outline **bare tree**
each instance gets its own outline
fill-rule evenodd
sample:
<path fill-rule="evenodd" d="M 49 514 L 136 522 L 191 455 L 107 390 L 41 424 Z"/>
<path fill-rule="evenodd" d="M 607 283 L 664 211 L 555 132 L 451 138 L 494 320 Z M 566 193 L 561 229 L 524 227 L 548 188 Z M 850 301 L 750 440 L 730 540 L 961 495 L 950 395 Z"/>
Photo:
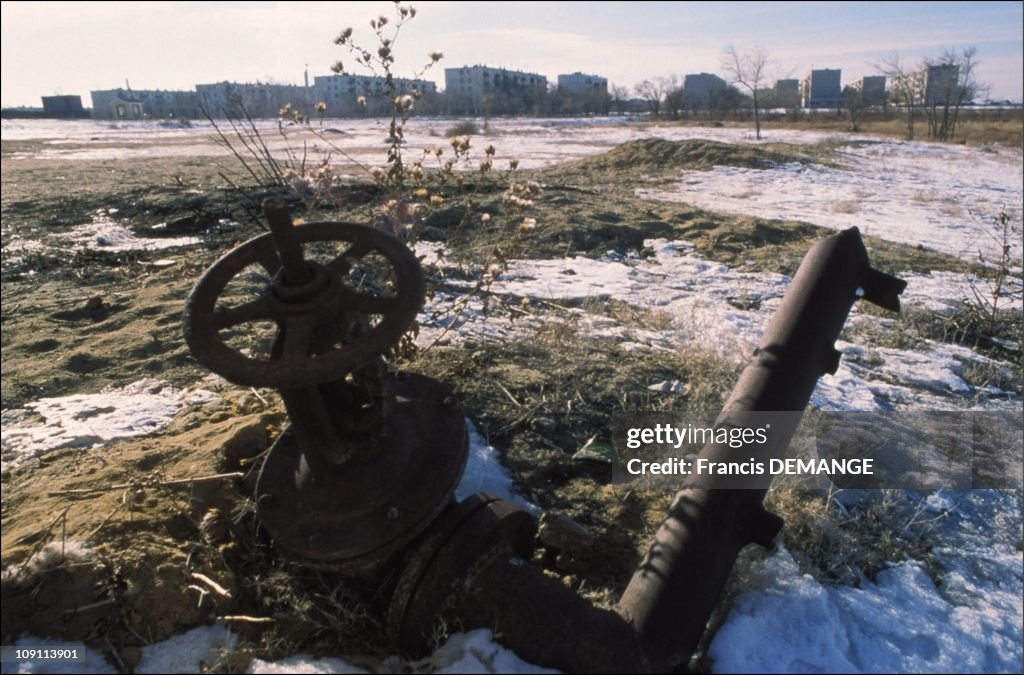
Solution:
<path fill-rule="evenodd" d="M 660 86 L 664 95 L 665 109 L 671 115 L 673 119 L 677 119 L 685 106 L 686 99 L 684 90 L 677 74 L 673 74 L 667 77 L 661 77 L 657 78 Z"/>
<path fill-rule="evenodd" d="M 626 87 L 619 85 L 612 85 L 609 90 L 610 94 L 610 101 L 612 106 L 620 115 L 624 114 L 629 98 L 629 93 Z"/>
<path fill-rule="evenodd" d="M 653 80 L 645 80 L 635 86 L 635 92 L 640 98 L 644 99 L 652 115 L 657 115 L 660 109 L 661 101 L 664 95 L 663 86 L 660 77 Z"/>
<path fill-rule="evenodd" d="M 878 70 L 888 77 L 890 82 L 891 100 L 894 106 L 903 108 L 906 116 L 907 134 L 907 140 L 914 140 L 914 130 L 915 118 L 918 107 L 923 105 L 924 93 L 924 71 L 920 68 L 915 69 L 904 65 L 898 52 L 892 50 L 877 66 Z"/>
<path fill-rule="evenodd" d="M 975 76 L 977 48 L 970 47 L 958 52 L 954 49 L 945 49 L 939 59 L 926 61 L 924 109 L 928 120 L 930 137 L 945 141 L 952 140 L 959 118 L 959 111 L 964 104 L 968 103 L 985 91 L 986 87 L 977 81 Z"/>
<path fill-rule="evenodd" d="M 735 117 L 740 109 L 746 105 L 747 101 L 747 97 L 738 89 L 730 84 L 722 87 L 712 87 L 709 93 L 709 114 L 721 119 L 730 114 Z"/>
<path fill-rule="evenodd" d="M 730 44 L 723 50 L 722 61 L 722 68 L 729 76 L 732 83 L 740 85 L 748 91 L 752 99 L 755 120 L 756 138 L 761 139 L 760 113 L 761 103 L 759 98 L 768 79 L 767 69 L 769 64 L 770 56 L 766 49 L 759 45 L 742 55 Z"/>
<path fill-rule="evenodd" d="M 860 87 L 852 85 L 848 85 L 843 88 L 841 96 L 845 107 L 849 114 L 852 132 L 856 132 L 860 131 L 858 123 L 861 114 L 865 107 L 863 92 Z"/>

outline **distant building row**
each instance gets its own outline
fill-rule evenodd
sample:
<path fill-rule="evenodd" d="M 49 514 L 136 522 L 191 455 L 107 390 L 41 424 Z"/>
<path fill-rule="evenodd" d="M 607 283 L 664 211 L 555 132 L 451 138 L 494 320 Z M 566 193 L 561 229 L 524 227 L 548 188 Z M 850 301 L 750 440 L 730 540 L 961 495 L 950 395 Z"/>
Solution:
<path fill-rule="evenodd" d="M 837 108 L 845 106 L 840 69 L 812 70 L 802 81 L 799 88 L 800 106 L 807 108 Z M 958 82 L 959 74 L 958 66 L 953 65 L 931 65 L 922 72 L 923 80 L 920 96 L 925 105 L 929 106 L 946 99 L 949 89 Z M 867 107 L 884 105 L 887 100 L 885 76 L 864 76 L 852 85 L 853 90 L 859 94 L 863 105 Z M 780 84 L 785 83 L 787 95 L 792 96 L 795 80 L 780 80 L 776 85 L 777 95 Z"/>
<path fill-rule="evenodd" d="M 140 90 L 123 88 L 92 91 L 93 117 L 100 119 L 127 119 L 180 117 L 195 118 L 204 116 L 204 110 L 212 116 L 230 115 L 234 116 L 273 117 L 285 103 L 291 103 L 294 108 L 309 110 L 315 103 L 324 101 L 333 115 L 354 114 L 361 108 L 360 96 L 377 100 L 386 90 L 384 78 L 345 74 L 315 77 L 313 86 L 260 83 L 241 83 L 225 82 L 196 85 L 195 91 Z M 404 92 L 415 90 L 425 93 L 436 92 L 436 85 L 431 81 L 395 79 L 396 88 Z"/>
<path fill-rule="evenodd" d="M 840 80 L 841 71 L 837 69 L 811 70 L 802 81 L 795 79 L 779 79 L 771 89 L 759 91 L 768 107 L 785 108 L 838 108 L 844 105 Z M 724 96 L 729 87 L 725 80 L 715 74 L 702 73 L 687 75 L 684 79 L 684 89 L 687 107 L 694 110 L 710 110 L 717 108 L 717 101 Z M 884 105 L 886 77 L 882 76 L 866 76 L 852 85 L 863 93 L 864 106 Z"/>
<path fill-rule="evenodd" d="M 779 79 L 771 89 L 763 91 L 768 107 L 785 108 L 795 108 L 799 107 L 813 109 L 844 107 L 847 103 L 844 98 L 840 69 L 815 69 L 802 79 Z M 728 83 L 717 75 L 702 73 L 685 76 L 684 90 L 688 107 L 695 110 L 716 108 L 716 100 L 728 87 Z M 920 96 L 925 105 L 931 105 L 943 98 L 950 87 L 958 81 L 958 71 L 955 65 L 929 66 L 923 73 L 923 89 Z M 860 95 L 863 107 L 883 106 L 887 101 L 887 77 L 880 75 L 863 77 L 849 86 Z"/>
<path fill-rule="evenodd" d="M 540 74 L 479 65 L 445 69 L 445 90 L 452 112 L 466 114 L 512 114 L 529 111 L 542 98 L 548 94 L 548 79 Z M 556 92 L 559 98 L 562 110 L 557 112 L 607 112 L 608 102 L 608 82 L 606 78 L 594 75 L 576 72 L 558 75 Z"/>
<path fill-rule="evenodd" d="M 307 76 L 305 85 L 218 83 L 196 85 L 195 91 L 138 90 L 123 88 L 91 92 L 94 118 L 123 119 L 183 117 L 192 118 L 203 117 L 204 109 L 214 116 L 227 114 L 260 117 L 274 116 L 285 102 L 308 112 L 316 102 L 325 102 L 330 116 L 356 115 L 362 110 L 376 114 L 391 103 L 382 99 L 388 88 L 383 77 L 348 74 L 317 76 L 311 86 Z M 539 74 L 479 65 L 445 69 L 446 112 L 457 114 L 514 114 L 531 112 L 548 92 L 548 79 Z M 782 79 L 764 93 L 767 106 L 783 108 L 839 108 L 845 105 L 840 69 L 815 69 L 802 79 Z M 557 76 L 557 112 L 608 112 L 608 81 L 604 77 L 577 72 Z M 687 109 L 712 110 L 736 98 L 725 79 L 711 73 L 686 74 L 683 85 Z M 924 70 L 921 96 L 926 105 L 933 103 L 958 79 L 957 66 L 939 65 Z M 886 103 L 886 77 L 865 76 L 853 84 L 865 107 L 880 106 Z M 437 94 L 437 85 L 430 81 L 415 79 L 396 79 L 396 90 L 403 92 L 416 91 L 425 96 Z M 66 97 L 50 97 L 50 105 L 64 116 L 83 116 Z"/>
<path fill-rule="evenodd" d="M 93 117 L 101 119 L 127 119 L 180 117 L 195 118 L 203 116 L 204 107 L 213 116 L 248 114 L 254 117 L 275 116 L 282 104 L 291 103 L 295 108 L 308 109 L 318 102 L 325 102 L 331 116 L 357 114 L 365 107 L 380 106 L 387 87 L 384 77 L 347 74 L 315 76 L 313 85 L 294 85 L 226 82 L 196 85 L 195 91 L 140 90 L 127 88 L 91 91 Z M 445 69 L 447 95 L 457 103 L 453 112 L 476 113 L 522 112 L 529 110 L 536 99 L 547 93 L 547 78 L 539 74 L 482 66 Z M 559 89 L 568 95 L 586 99 L 607 99 L 608 79 L 576 72 L 558 77 Z M 427 80 L 398 78 L 394 82 L 396 90 L 404 93 L 416 91 L 424 95 L 437 94 L 437 84 Z"/>

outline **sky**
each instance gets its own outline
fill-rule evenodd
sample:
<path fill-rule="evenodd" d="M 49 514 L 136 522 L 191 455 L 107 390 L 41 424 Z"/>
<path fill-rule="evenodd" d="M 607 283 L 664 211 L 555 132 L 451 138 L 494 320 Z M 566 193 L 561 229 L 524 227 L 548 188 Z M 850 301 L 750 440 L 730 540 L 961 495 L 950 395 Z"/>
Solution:
<path fill-rule="evenodd" d="M 404 26 L 395 43 L 398 76 L 411 76 L 428 62 L 429 52 L 442 51 L 444 59 L 424 76 L 443 86 L 443 68 L 482 64 L 539 73 L 556 82 L 558 74 L 580 71 L 607 77 L 610 83 L 631 88 L 644 79 L 701 72 L 722 73 L 722 49 L 731 44 L 740 53 L 760 45 L 772 56 L 771 78 L 801 77 L 813 68 L 841 68 L 843 85 L 877 72 L 876 64 L 894 50 L 910 65 L 949 49 L 978 48 L 977 80 L 989 85 L 991 99 L 1020 101 L 1024 96 L 1024 2 L 444 2 L 412 2 L 418 15 Z M 0 27 L 2 106 L 41 106 L 40 95 L 79 94 L 88 107 L 90 90 L 118 88 L 128 82 L 133 89 L 191 89 L 196 83 L 264 81 L 301 84 L 307 66 L 310 76 L 330 74 L 330 65 L 341 59 L 350 72 L 362 73 L 349 53 L 332 42 L 341 30 L 350 26 L 359 45 L 377 48 L 368 22 L 381 14 L 394 19 L 393 2 L 4 2 Z"/>

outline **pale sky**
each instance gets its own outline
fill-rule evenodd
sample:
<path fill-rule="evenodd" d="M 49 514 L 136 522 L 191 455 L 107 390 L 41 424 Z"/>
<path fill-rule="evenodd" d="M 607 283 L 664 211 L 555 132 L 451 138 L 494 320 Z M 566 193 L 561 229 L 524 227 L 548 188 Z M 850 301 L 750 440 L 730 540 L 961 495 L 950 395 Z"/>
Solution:
<path fill-rule="evenodd" d="M 811 68 L 841 68 L 843 85 L 876 71 L 874 64 L 895 48 L 908 63 L 939 56 L 943 48 L 978 48 L 978 80 L 989 85 L 992 99 L 1024 99 L 1024 5 L 1020 2 L 713 2 L 412 2 L 419 14 L 405 26 L 396 43 L 397 75 L 407 76 L 427 62 L 428 52 L 443 51 L 444 59 L 425 76 L 443 86 L 443 67 L 482 64 L 540 73 L 555 82 L 558 74 L 578 71 L 607 77 L 610 83 L 631 88 L 645 78 L 701 72 L 722 73 L 721 52 L 730 43 L 742 52 L 760 43 L 774 58 L 772 77 L 801 77 Z M 134 89 L 190 89 L 197 83 L 256 80 L 300 84 L 307 64 L 311 76 L 329 74 L 331 64 L 339 58 L 357 72 L 352 55 L 332 42 L 342 28 L 352 26 L 361 45 L 376 48 L 367 23 L 379 14 L 394 17 L 393 2 L 18 2 L 2 2 L 1 40 L 2 106 L 40 106 L 41 95 L 78 94 L 89 107 L 89 90 L 122 87 L 127 80 Z"/>

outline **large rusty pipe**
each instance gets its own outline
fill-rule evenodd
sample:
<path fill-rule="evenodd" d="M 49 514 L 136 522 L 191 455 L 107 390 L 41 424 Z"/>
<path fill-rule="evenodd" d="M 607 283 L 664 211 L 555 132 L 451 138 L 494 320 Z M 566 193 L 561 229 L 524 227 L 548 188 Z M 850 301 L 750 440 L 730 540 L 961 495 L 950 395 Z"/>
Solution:
<path fill-rule="evenodd" d="M 442 614 L 457 617 L 459 629 L 494 628 L 498 640 L 531 662 L 574 672 L 667 672 L 686 664 L 697 646 L 740 550 L 749 543 L 769 544 L 782 526 L 781 519 L 765 511 L 762 502 L 766 489 L 710 489 L 689 479 L 680 491 L 614 612 L 594 607 L 525 561 L 530 555 L 523 535 L 525 514 L 506 503 L 483 495 L 463 502 L 438 521 L 410 557 L 389 611 L 389 624 L 393 637 L 408 651 L 422 651 L 433 630 L 432 625 Z M 751 364 L 744 370 L 717 423 L 736 422 L 746 411 L 790 411 L 780 428 L 773 429 L 770 453 L 783 454 L 819 377 L 838 368 L 838 353 L 833 346 L 855 301 L 860 297 L 897 311 L 904 281 L 872 269 L 856 227 L 821 241 L 809 250 L 768 328 Z M 740 461 L 749 457 L 752 448 L 709 443 L 698 456 L 717 461 Z"/>
<path fill-rule="evenodd" d="M 486 628 L 493 630 L 496 639 L 527 661 L 568 672 L 641 672 L 645 669 L 634 628 L 613 610 L 598 608 L 530 563 L 536 526 L 534 518 L 511 503 L 481 492 L 449 508 L 417 545 L 407 561 L 394 592 L 388 614 L 388 631 L 405 653 L 420 656 L 428 652 L 440 628 L 450 631 Z"/>
<path fill-rule="evenodd" d="M 692 477 L 685 481 L 618 605 L 618 611 L 636 628 L 647 661 L 654 670 L 667 670 L 686 663 L 695 650 L 740 550 L 749 543 L 769 543 L 783 523 L 762 508 L 766 489 L 718 490 L 699 487 L 699 478 Z M 746 367 L 725 405 L 717 423 L 722 424 L 749 411 L 790 411 L 772 431 L 770 453 L 781 459 L 820 376 L 836 371 L 840 357 L 834 346 L 854 302 L 861 297 L 892 310 L 899 310 L 899 296 L 907 282 L 872 269 L 858 229 L 852 228 L 819 242 L 806 254 L 779 307 L 770 322 L 751 363 Z M 704 447 L 698 457 L 716 461 L 740 461 L 764 449 L 711 443 Z"/>

